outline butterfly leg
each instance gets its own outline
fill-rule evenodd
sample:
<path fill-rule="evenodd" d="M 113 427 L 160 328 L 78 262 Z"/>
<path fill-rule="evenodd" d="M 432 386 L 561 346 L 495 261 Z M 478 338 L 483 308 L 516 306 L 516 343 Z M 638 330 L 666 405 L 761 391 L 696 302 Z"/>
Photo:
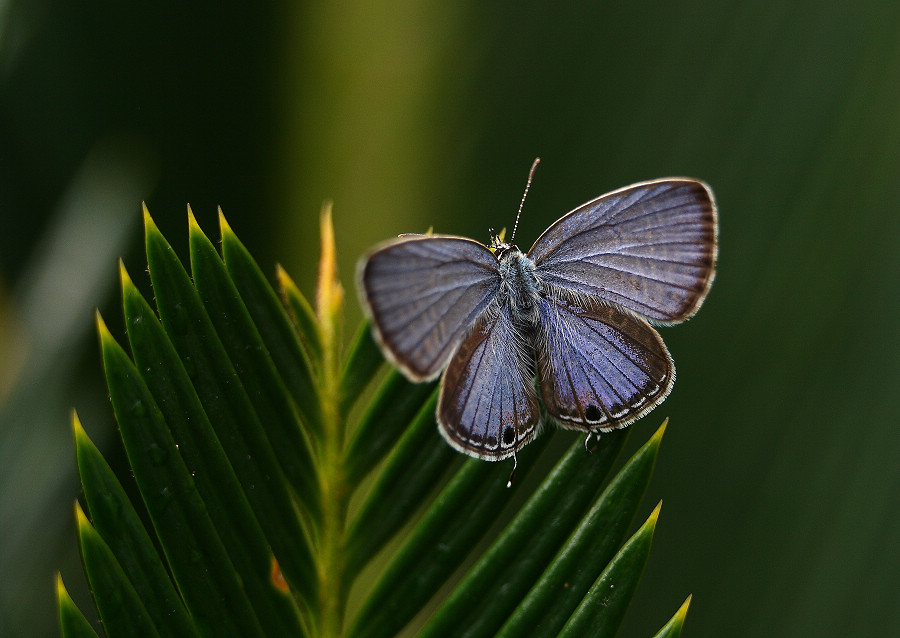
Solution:
<path fill-rule="evenodd" d="M 514 450 L 513 456 L 514 462 L 514 466 L 508 478 L 508 481 L 506 487 L 509 488 L 511 487 L 515 478 L 517 466 L 517 455 Z"/>
<path fill-rule="evenodd" d="M 587 453 L 592 454 L 597 448 L 599 446 L 600 436 L 598 432 L 593 430 L 588 432 L 584 442 L 585 449 Z M 594 435 L 596 439 L 596 443 L 593 447 L 589 447 L 590 440 L 592 435 Z"/>

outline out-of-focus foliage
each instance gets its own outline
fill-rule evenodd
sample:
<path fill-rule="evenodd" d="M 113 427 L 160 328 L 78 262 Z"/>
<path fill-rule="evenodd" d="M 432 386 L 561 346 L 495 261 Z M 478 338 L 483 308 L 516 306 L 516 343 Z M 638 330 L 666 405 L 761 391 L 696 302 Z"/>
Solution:
<path fill-rule="evenodd" d="M 109 267 L 85 271 L 80 257 L 65 256 L 60 271 L 39 268 L 64 255 L 51 240 L 74 185 L 98 149 L 129 148 L 109 165 L 122 170 L 115 201 L 90 206 L 136 227 L 140 199 L 177 217 L 156 219 L 166 234 L 181 238 L 187 201 L 205 226 L 219 203 L 265 269 L 276 257 L 297 273 L 312 262 L 320 202 L 333 198 L 342 278 L 351 292 L 354 256 L 369 244 L 400 232 L 434 229 L 486 239 L 488 227 L 510 226 L 531 159 L 543 157 L 517 237 L 527 246 L 556 217 L 592 196 L 640 179 L 685 174 L 708 180 L 719 197 L 722 234 L 718 277 L 703 311 L 684 327 L 663 333 L 680 372 L 675 390 L 662 409 L 673 421 L 648 499 L 665 498 L 665 534 L 660 534 L 624 632 L 649 636 L 687 590 L 695 595 L 687 631 L 696 635 L 766 636 L 891 634 L 900 630 L 900 611 L 895 602 L 900 560 L 891 532 L 900 525 L 900 491 L 895 477 L 900 438 L 893 427 L 900 355 L 900 218 L 895 209 L 900 197 L 900 5 L 890 0 L 832 3 L 790 0 L 599 3 L 377 3 L 365 9 L 334 3 L 175 5 L 12 0 L 0 6 L 0 549 L 0 633 L 55 634 L 53 572 L 62 566 L 67 589 L 85 609 L 70 520 L 76 489 L 67 414 L 73 404 L 87 424 L 104 424 L 95 346 L 89 344 L 91 313 L 114 283 L 114 254 L 131 255 L 139 242 L 108 237 L 109 223 L 93 234 L 108 252 L 94 251 Z M 86 274 L 31 306 L 36 272 Z M 82 328 L 50 342 L 37 329 L 37 320 Z M 656 422 L 636 424 L 645 440 Z M 307 292 L 314 276 L 297 278 Z"/>

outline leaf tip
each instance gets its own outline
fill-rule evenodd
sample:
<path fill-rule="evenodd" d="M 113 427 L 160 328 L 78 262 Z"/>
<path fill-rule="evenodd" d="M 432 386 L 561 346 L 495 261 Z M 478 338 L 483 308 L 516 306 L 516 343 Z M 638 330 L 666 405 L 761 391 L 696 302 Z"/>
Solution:
<path fill-rule="evenodd" d="M 120 258 L 118 262 L 119 273 L 121 286 L 123 290 L 130 287 L 133 287 L 133 282 L 127 270 L 123 260 Z"/>
<path fill-rule="evenodd" d="M 655 441 L 658 446 L 665 433 L 669 420 L 667 416 L 654 434 L 650 439 Z"/>
<path fill-rule="evenodd" d="M 189 239 L 191 246 L 192 255 L 199 245 L 195 242 L 202 241 L 208 242 L 209 240 L 199 224 L 190 206 L 188 206 Z"/>
<path fill-rule="evenodd" d="M 653 638 L 676 638 L 681 635 L 687 613 L 693 596 L 690 594 L 681 606 L 660 631 L 655 634 Z"/>
<path fill-rule="evenodd" d="M 98 332 L 101 342 L 102 343 L 108 339 L 112 338 L 111 334 L 103 319 L 99 309 L 95 311 L 95 320 L 96 328 Z"/>
<path fill-rule="evenodd" d="M 71 424 L 73 433 L 73 437 L 77 440 L 87 436 L 81 423 L 76 410 L 74 408 L 71 412 Z"/>
<path fill-rule="evenodd" d="M 662 501 L 660 500 L 648 518 L 645 524 L 653 528 L 655 528 L 661 509 Z"/>
<path fill-rule="evenodd" d="M 193 212 L 190 204 L 187 204 L 187 211 L 189 227 L 189 232 L 192 233 L 200 230 L 199 225 Z"/>
<path fill-rule="evenodd" d="M 68 594 L 62 579 L 61 573 L 57 571 L 55 579 L 55 587 L 56 591 L 57 601 L 60 602 L 64 601 L 70 598 Z"/>
<path fill-rule="evenodd" d="M 692 594 L 690 594 L 678 610 L 675 615 L 678 618 L 683 622 L 689 609 L 692 599 Z"/>
<path fill-rule="evenodd" d="M 343 295 L 341 286 L 337 277 L 336 250 L 331 201 L 326 201 L 323 205 L 320 215 L 321 250 L 317 291 L 317 313 L 320 320 L 325 324 L 327 318 L 333 318 L 339 313 Z"/>
<path fill-rule="evenodd" d="M 78 528 L 79 534 L 83 534 L 86 529 L 91 526 L 79 502 L 76 500 L 74 504 L 74 509 L 76 520 L 76 527 Z"/>
<path fill-rule="evenodd" d="M 276 263 L 275 268 L 275 274 L 279 289 L 283 291 L 291 287 L 295 287 L 293 280 L 280 263 Z"/>
<path fill-rule="evenodd" d="M 157 231 L 155 223 L 152 218 L 146 203 L 142 204 L 143 219 L 146 233 L 152 229 L 156 229 Z"/>
<path fill-rule="evenodd" d="M 220 231 L 223 236 L 227 233 L 229 234 L 233 234 L 232 230 L 224 215 L 222 208 L 219 206 L 217 208 Z"/>

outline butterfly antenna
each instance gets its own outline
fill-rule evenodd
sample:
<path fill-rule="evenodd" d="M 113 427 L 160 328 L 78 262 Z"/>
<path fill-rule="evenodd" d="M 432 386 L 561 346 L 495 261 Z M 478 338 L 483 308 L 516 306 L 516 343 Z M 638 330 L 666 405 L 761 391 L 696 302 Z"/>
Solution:
<path fill-rule="evenodd" d="M 533 162 L 528 177 L 525 189 L 518 210 L 512 234 L 509 241 L 512 243 L 515 237 L 521 214 L 524 204 L 526 198 L 532 182 L 535 171 L 540 161 L 538 156 Z"/>
<path fill-rule="evenodd" d="M 509 488 L 511 487 L 515 479 L 517 466 L 517 455 L 514 450 L 513 456 L 514 462 L 514 466 L 508 478 L 508 481 L 506 487 Z"/>

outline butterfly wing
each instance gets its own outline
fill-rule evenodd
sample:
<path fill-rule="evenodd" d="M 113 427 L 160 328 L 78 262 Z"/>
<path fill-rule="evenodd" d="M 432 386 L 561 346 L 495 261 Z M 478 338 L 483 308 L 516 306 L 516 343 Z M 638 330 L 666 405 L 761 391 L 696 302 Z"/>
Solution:
<path fill-rule="evenodd" d="M 364 307 L 370 316 L 376 337 L 396 365 L 413 381 L 432 379 L 438 375 L 477 319 L 495 297 L 499 288 L 500 278 L 497 260 L 485 246 L 475 241 L 458 237 L 429 235 L 407 237 L 382 245 L 361 260 L 358 270 L 359 287 Z"/>
<path fill-rule="evenodd" d="M 671 389 L 675 378 L 674 364 L 661 338 L 654 328 L 644 319 L 607 305 L 597 304 L 587 309 L 566 301 L 544 297 L 540 302 L 541 336 L 537 344 L 538 375 L 542 400 L 548 413 L 557 418 L 564 427 L 591 431 L 621 428 L 640 418 L 664 400 Z"/>
<path fill-rule="evenodd" d="M 539 411 L 533 379 L 531 350 L 514 328 L 507 309 L 494 305 L 466 338 L 450 362 L 443 378 L 437 411 L 439 430 L 452 447 L 469 455 L 489 460 L 500 460 L 512 455 L 534 437 L 539 419 Z"/>
<path fill-rule="evenodd" d="M 529 254 L 546 286 L 566 292 L 574 299 L 586 295 L 624 306 L 658 323 L 677 323 L 690 317 L 699 308 L 712 283 L 716 257 L 717 215 L 713 195 L 707 184 L 693 179 L 677 178 L 643 182 L 606 194 L 575 209 L 550 226 L 535 243 Z"/>

